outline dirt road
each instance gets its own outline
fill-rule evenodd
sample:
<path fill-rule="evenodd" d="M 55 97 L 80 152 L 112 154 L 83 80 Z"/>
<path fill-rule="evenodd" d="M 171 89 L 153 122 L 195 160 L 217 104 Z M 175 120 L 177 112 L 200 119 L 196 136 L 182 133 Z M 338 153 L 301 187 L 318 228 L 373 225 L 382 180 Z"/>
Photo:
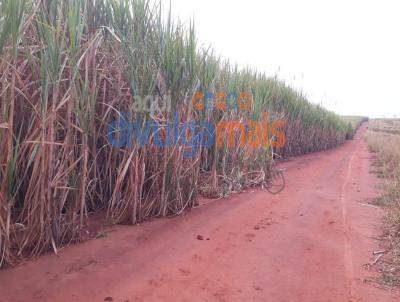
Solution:
<path fill-rule="evenodd" d="M 366 204 L 369 198 L 376 196 L 377 179 L 371 172 L 371 159 L 364 142 L 360 138 L 365 129 L 365 124 L 353 140 L 334 150 L 302 156 L 285 163 L 287 185 L 285 191 L 276 196 L 257 190 L 235 195 L 230 198 L 207 203 L 179 217 L 159 219 L 137 226 L 115 226 L 107 237 L 94 240 L 62 250 L 59 257 L 50 254 L 12 269 L 0 271 L 0 301 L 130 301 L 286 301 L 400 301 L 400 294 L 376 288 L 364 282 L 371 274 L 363 265 L 372 261 L 371 253 L 379 247 L 373 237 L 379 233 L 381 210 Z"/>

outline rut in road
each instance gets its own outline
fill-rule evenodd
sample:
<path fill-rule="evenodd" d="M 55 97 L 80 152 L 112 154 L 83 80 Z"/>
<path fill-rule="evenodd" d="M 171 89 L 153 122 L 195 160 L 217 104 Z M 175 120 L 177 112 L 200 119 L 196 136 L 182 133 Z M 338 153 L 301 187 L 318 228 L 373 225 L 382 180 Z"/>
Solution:
<path fill-rule="evenodd" d="M 363 281 L 373 274 L 362 267 L 371 261 L 371 252 L 377 249 L 377 244 L 372 238 L 378 235 L 382 213 L 380 209 L 366 204 L 367 200 L 376 196 L 378 180 L 371 172 L 371 157 L 364 142 L 361 138 L 368 125 L 364 124 L 357 133 L 356 138 L 333 150 L 301 156 L 283 164 L 287 185 L 283 192 L 275 196 L 257 189 L 212 202 L 204 201 L 203 205 L 179 217 L 159 219 L 136 226 L 115 226 L 115 230 L 106 237 L 61 250 L 60 256 L 46 255 L 35 261 L 0 272 L 0 295 L 2 301 L 272 301 L 400 301 L 399 293 L 378 289 Z"/>

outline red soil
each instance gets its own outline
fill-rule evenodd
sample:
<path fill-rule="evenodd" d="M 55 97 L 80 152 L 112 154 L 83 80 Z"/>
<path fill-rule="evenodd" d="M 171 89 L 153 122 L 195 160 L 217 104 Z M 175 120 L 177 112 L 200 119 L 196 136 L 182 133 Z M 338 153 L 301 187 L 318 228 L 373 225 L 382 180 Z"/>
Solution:
<path fill-rule="evenodd" d="M 63 249 L 58 257 L 50 254 L 10 269 L 0 271 L 0 301 L 177 301 L 336 301 L 400 301 L 400 293 L 379 289 L 363 281 L 373 273 L 362 266 L 372 261 L 372 252 L 378 249 L 378 243 L 372 238 L 379 233 L 382 210 L 364 203 L 369 199 L 377 195 L 377 180 L 371 172 L 371 160 L 365 144 L 360 138 L 367 125 L 363 125 L 355 139 L 334 150 L 302 156 L 285 163 L 287 186 L 281 194 L 274 196 L 259 190 L 251 191 L 203 205 L 179 217 L 159 219 L 137 226 L 117 226 L 107 237 L 88 241 L 82 244 Z"/>

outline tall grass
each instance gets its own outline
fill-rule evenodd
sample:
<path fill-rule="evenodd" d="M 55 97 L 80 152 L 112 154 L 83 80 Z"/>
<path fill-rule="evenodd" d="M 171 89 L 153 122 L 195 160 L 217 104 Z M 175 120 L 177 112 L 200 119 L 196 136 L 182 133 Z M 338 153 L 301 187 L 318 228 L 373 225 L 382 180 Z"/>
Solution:
<path fill-rule="evenodd" d="M 343 119 L 348 122 L 348 128 L 346 137 L 347 139 L 351 139 L 353 138 L 355 134 L 357 129 L 361 126 L 361 124 L 369 120 L 369 118 L 368 117 L 360 116 L 342 116 Z"/>
<path fill-rule="evenodd" d="M 134 95 L 157 95 L 163 99 L 171 94 L 172 110 L 178 112 L 178 120 L 180 124 L 193 119 L 216 122 L 231 120 L 285 120 L 286 146 L 273 152 L 286 156 L 321 150 L 337 146 L 345 140 L 349 125 L 337 115 L 307 101 L 306 97 L 275 78 L 270 78 L 251 69 L 242 70 L 215 56 L 211 50 L 202 49 L 198 46 L 193 23 L 185 26 L 169 17 L 164 21 L 160 3 L 153 4 L 144 0 L 73 0 L 67 1 L 45 0 L 0 0 L 0 60 L 1 80 L 0 99 L 0 253 L 1 265 L 12 264 L 18 258 L 37 255 L 51 247 L 56 253 L 59 246 L 81 240 L 89 213 L 104 208 L 111 223 L 136 223 L 149 217 L 177 214 L 195 205 L 199 192 L 210 195 L 222 195 L 265 180 L 270 170 L 272 149 L 268 145 L 258 148 L 242 148 L 238 142 L 230 147 L 224 139 L 222 148 L 197 148 L 193 159 L 183 156 L 188 147 L 174 145 L 159 149 L 152 144 L 122 149 L 113 148 L 107 141 L 107 124 L 114 119 L 123 119 L 120 112 L 130 112 L 133 119 L 141 122 L 156 121 L 165 126 L 174 119 L 172 113 L 152 114 L 145 112 L 136 113 L 133 109 Z M 190 104 L 193 94 L 197 91 L 251 91 L 255 100 L 250 110 L 212 110 L 192 111 Z M 152 142 L 157 133 L 150 133 Z"/>

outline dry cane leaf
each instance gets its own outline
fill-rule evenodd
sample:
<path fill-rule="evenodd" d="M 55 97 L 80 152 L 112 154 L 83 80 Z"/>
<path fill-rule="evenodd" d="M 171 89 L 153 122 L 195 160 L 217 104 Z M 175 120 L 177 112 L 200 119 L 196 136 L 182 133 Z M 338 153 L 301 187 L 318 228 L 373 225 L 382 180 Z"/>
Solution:
<path fill-rule="evenodd" d="M 3 123 L 0 124 L 0 129 L 8 129 L 8 123 L 5 122 Z"/>

